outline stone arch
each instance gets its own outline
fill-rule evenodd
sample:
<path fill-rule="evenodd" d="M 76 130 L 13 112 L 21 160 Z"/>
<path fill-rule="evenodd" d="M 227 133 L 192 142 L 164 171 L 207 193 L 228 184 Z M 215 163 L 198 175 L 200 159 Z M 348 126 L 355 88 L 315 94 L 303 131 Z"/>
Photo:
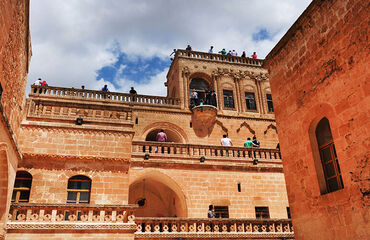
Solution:
<path fill-rule="evenodd" d="M 272 124 L 268 125 L 268 126 L 264 132 L 265 136 L 270 129 L 275 130 L 276 134 L 277 133 L 277 129 L 275 125 Z"/>
<path fill-rule="evenodd" d="M 130 179 L 129 196 L 129 204 L 137 204 L 139 200 L 145 199 L 145 204 L 136 211 L 136 216 L 141 217 L 187 217 L 188 215 L 186 197 L 181 188 L 171 177 L 157 170 L 150 169 L 145 171 L 133 180 Z"/>
<path fill-rule="evenodd" d="M 194 72 L 196 73 L 192 73 L 189 77 L 189 81 L 188 86 L 189 89 L 192 80 L 198 78 L 205 80 L 208 84 L 211 89 L 214 89 L 212 78 L 211 76 L 205 73 L 201 72 Z"/>
<path fill-rule="evenodd" d="M 248 123 L 244 121 L 244 122 L 240 124 L 240 126 L 236 131 L 238 134 L 242 128 L 243 127 L 247 128 L 252 135 L 255 135 L 255 130 L 252 129 Z"/>
<path fill-rule="evenodd" d="M 155 142 L 155 138 L 158 132 L 162 129 L 166 132 L 168 138 L 168 142 L 173 142 L 184 143 L 188 142 L 188 138 L 187 135 L 183 129 L 176 125 L 172 123 L 166 122 L 155 122 L 145 127 L 141 135 L 143 141 L 146 141 L 145 140 L 149 141 L 154 140 Z M 150 140 L 148 140 L 148 136 Z"/>
<path fill-rule="evenodd" d="M 326 103 L 322 103 L 314 106 L 308 110 L 306 115 L 302 124 L 304 128 L 308 132 L 308 136 L 310 141 L 312 151 L 313 163 L 317 177 L 318 185 L 318 191 L 322 194 L 327 193 L 327 188 L 326 184 L 325 177 L 321 161 L 316 134 L 316 130 L 317 126 L 321 119 L 326 118 L 328 119 L 332 128 L 332 131 L 334 142 L 336 138 L 336 133 L 335 129 L 337 128 L 333 120 L 335 116 L 335 112 L 332 106 Z M 316 113 L 315 115 L 311 113 Z M 337 157 L 340 158 L 340 156 Z"/>

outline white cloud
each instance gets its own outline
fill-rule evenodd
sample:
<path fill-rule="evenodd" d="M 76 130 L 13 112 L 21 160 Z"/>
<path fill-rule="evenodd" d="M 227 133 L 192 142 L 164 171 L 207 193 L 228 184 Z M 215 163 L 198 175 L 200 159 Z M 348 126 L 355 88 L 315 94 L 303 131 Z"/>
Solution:
<path fill-rule="evenodd" d="M 126 55 L 132 60 L 142 57 L 156 57 L 165 58 L 171 53 L 173 48 L 185 48 L 186 44 L 191 44 L 194 50 L 205 51 L 212 45 L 218 50 L 224 48 L 237 50 L 240 54 L 244 49 L 249 56 L 253 51 L 257 51 L 259 57 L 264 57 L 272 48 L 307 6 L 311 0 L 227 0 L 186 0 L 140 0 L 67 0 L 32 0 L 31 5 L 31 32 L 33 52 L 29 76 L 29 83 L 40 77 L 48 81 L 49 85 L 71 87 L 78 87 L 85 84 L 86 88 L 100 89 L 103 83 L 109 83 L 103 79 L 96 80 L 96 70 L 116 62 L 118 55 L 113 50 L 117 44 Z M 166 79 L 166 72 L 161 72 L 150 79 L 149 84 L 138 85 L 129 79 L 120 80 L 119 86 L 123 89 L 123 84 L 133 85 L 144 94 L 158 94 L 167 93 L 163 83 Z M 259 42 L 253 42 L 252 34 L 258 32 L 262 27 L 275 34 L 271 40 L 267 39 Z"/>

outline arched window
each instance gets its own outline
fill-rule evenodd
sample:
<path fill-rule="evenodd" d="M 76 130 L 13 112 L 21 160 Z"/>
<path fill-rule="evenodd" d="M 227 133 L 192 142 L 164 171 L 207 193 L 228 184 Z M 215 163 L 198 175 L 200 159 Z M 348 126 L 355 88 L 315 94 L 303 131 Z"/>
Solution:
<path fill-rule="evenodd" d="M 82 203 L 89 203 L 90 198 L 91 186 L 91 179 L 85 176 L 81 175 L 71 177 L 68 181 L 68 190 L 67 188 L 68 194 L 67 199 L 67 203 L 73 203 L 77 204 Z"/>
<path fill-rule="evenodd" d="M 29 202 L 29 199 L 32 182 L 32 175 L 29 173 L 25 171 L 19 171 L 16 173 L 16 177 L 13 192 L 11 201 L 16 203 L 21 202 Z"/>
<path fill-rule="evenodd" d="M 327 188 L 327 192 L 332 192 L 343 188 L 343 183 L 341 175 L 340 169 L 334 144 L 328 119 L 324 117 L 318 124 L 315 131 L 320 157 L 322 165 Z"/>

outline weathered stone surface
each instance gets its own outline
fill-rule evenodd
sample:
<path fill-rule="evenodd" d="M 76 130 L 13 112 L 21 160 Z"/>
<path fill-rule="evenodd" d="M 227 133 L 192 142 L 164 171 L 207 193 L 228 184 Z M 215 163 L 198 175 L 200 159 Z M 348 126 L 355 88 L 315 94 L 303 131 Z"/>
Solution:
<path fill-rule="evenodd" d="M 367 239 L 369 235 L 369 211 L 370 171 L 368 162 L 369 156 L 369 112 L 370 108 L 369 85 L 369 42 L 368 38 L 369 28 L 369 3 L 359 0 L 347 1 L 321 1 L 315 0 L 308 8 L 268 56 L 264 66 L 270 70 L 270 79 L 276 113 L 277 126 L 282 151 L 284 170 L 296 239 Z M 309 135 L 314 134 L 310 128 L 314 122 L 323 117 L 328 118 L 332 132 L 344 185 L 344 189 L 326 194 L 320 194 L 319 182 L 314 162 L 313 150 Z"/>

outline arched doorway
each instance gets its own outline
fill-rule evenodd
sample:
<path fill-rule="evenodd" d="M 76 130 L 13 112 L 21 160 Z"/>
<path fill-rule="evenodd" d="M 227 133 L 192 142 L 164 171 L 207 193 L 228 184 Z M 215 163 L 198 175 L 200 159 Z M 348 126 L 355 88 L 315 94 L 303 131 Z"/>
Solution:
<path fill-rule="evenodd" d="M 197 92 L 198 97 L 198 101 L 195 103 L 189 103 L 192 104 L 199 105 L 199 102 L 202 101 L 205 103 L 206 101 L 206 93 L 209 89 L 210 91 L 210 86 L 208 82 L 202 78 L 196 77 L 191 80 L 189 88 L 190 98 L 191 100 L 193 91 Z"/>
<path fill-rule="evenodd" d="M 165 129 L 164 132 L 166 133 L 167 137 L 167 142 L 171 142 L 182 143 L 183 141 L 181 136 L 174 131 L 173 131 L 169 129 Z M 161 129 L 155 129 L 151 131 L 147 134 L 145 141 L 156 141 L 156 137 L 158 133 Z"/>
<path fill-rule="evenodd" d="M 129 204 L 138 204 L 139 208 L 136 211 L 135 216 L 140 217 L 187 217 L 187 210 L 185 197 L 177 184 L 170 178 L 159 172 L 153 172 L 149 174 L 146 174 L 131 184 L 129 188 Z"/>

